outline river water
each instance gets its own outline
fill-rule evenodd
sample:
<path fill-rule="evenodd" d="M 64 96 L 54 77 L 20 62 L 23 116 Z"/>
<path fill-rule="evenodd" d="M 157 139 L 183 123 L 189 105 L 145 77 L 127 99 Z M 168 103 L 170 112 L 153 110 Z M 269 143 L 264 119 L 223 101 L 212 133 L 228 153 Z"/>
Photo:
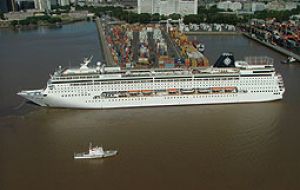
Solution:
<path fill-rule="evenodd" d="M 14 94 L 21 89 L 42 88 L 46 83 L 49 74 L 58 66 L 76 65 L 85 56 L 94 55 L 94 60 L 101 59 L 96 28 L 93 23 L 77 23 L 58 29 L 43 28 L 33 31 L 14 32 L 0 30 L 0 114 L 0 190 L 25 189 L 143 189 L 291 189 L 299 189 L 300 163 L 299 143 L 300 131 L 299 124 L 300 98 L 300 65 L 283 65 L 279 63 L 283 56 L 239 35 L 206 35 L 197 37 L 206 44 L 206 53 L 212 64 L 223 51 L 232 51 L 238 59 L 251 55 L 266 55 L 274 58 L 276 68 L 283 76 L 285 82 L 286 90 L 283 100 L 266 103 L 223 105 L 178 106 L 169 107 L 101 110 L 47 109 L 28 104 L 23 104 L 23 100 Z M 117 149 L 120 153 L 115 157 L 106 159 L 77 161 L 73 160 L 73 152 L 87 151 L 89 141 L 109 149 Z"/>

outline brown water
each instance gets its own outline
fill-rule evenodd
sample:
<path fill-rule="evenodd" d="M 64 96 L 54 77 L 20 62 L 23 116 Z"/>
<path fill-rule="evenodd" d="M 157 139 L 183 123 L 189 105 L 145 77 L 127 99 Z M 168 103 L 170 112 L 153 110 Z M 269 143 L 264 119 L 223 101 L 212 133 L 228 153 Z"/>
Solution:
<path fill-rule="evenodd" d="M 99 59 L 96 29 L 92 23 L 80 23 L 53 30 L 47 30 L 17 33 L 7 32 L 0 32 L 1 93 L 0 142 L 0 190 L 23 189 L 151 189 L 290 189 L 299 189 L 300 164 L 299 141 L 300 134 L 299 123 L 300 90 L 298 86 L 300 79 L 300 65 L 279 65 L 282 56 L 241 36 L 202 36 L 201 40 L 206 44 L 207 49 L 206 53 L 210 60 L 215 60 L 220 53 L 227 50 L 235 53 L 238 58 L 248 55 L 267 55 L 276 59 L 275 66 L 283 75 L 287 91 L 283 100 L 269 103 L 222 105 L 177 106 L 171 107 L 101 110 L 47 109 L 27 104 L 18 107 L 22 100 L 13 94 L 19 89 L 40 87 L 45 84 L 49 73 L 58 65 L 68 65 L 69 59 L 72 63 L 81 60 L 82 56 L 93 54 Z M 116 149 L 120 152 L 116 157 L 100 160 L 72 160 L 73 152 L 86 151 L 90 141 L 109 149 Z"/>

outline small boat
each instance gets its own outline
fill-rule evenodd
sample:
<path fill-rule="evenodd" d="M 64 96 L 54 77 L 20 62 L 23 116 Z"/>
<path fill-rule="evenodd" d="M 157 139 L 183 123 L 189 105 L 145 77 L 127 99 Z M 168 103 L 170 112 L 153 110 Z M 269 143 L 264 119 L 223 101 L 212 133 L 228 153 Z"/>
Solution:
<path fill-rule="evenodd" d="M 151 90 L 142 90 L 142 93 L 145 95 L 150 95 L 154 92 Z"/>
<path fill-rule="evenodd" d="M 114 156 L 118 153 L 117 152 L 116 150 L 112 150 L 104 151 L 102 147 L 97 147 L 99 146 L 94 147 L 93 148 L 91 143 L 90 142 L 89 148 L 89 152 L 87 153 L 74 153 L 74 159 L 91 159 L 102 158 Z"/>
<path fill-rule="evenodd" d="M 212 90 L 208 88 L 203 88 L 205 89 L 198 89 L 198 93 L 211 93 L 212 91 Z"/>
<path fill-rule="evenodd" d="M 281 63 L 284 64 L 291 64 L 296 62 L 296 59 L 293 57 L 288 57 L 287 60 L 282 60 Z"/>
<path fill-rule="evenodd" d="M 169 94 L 176 94 L 177 93 L 177 89 L 176 88 L 172 88 L 167 90 Z"/>
<path fill-rule="evenodd" d="M 201 53 L 203 53 L 205 50 L 205 45 L 204 44 L 199 42 L 200 41 L 194 40 L 192 43 L 195 48 Z"/>
<path fill-rule="evenodd" d="M 222 87 L 212 87 L 212 91 L 215 92 L 225 92 L 225 89 Z"/>
<path fill-rule="evenodd" d="M 225 92 L 237 92 L 237 91 L 236 87 L 224 87 Z"/>
<path fill-rule="evenodd" d="M 140 94 L 140 90 L 128 90 L 128 93 L 132 96 L 136 96 Z"/>

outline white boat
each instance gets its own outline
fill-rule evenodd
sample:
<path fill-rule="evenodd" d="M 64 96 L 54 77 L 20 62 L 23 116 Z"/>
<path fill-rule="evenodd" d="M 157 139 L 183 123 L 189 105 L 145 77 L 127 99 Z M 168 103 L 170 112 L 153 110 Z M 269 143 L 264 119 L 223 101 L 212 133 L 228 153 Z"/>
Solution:
<path fill-rule="evenodd" d="M 118 153 L 117 152 L 116 150 L 112 150 L 104 151 L 102 147 L 97 147 L 99 146 L 94 147 L 93 148 L 91 143 L 90 142 L 89 148 L 89 152 L 85 153 L 74 153 L 74 159 L 91 159 L 102 158 L 114 156 Z"/>
<path fill-rule="evenodd" d="M 296 59 L 293 57 L 288 57 L 287 60 L 281 61 L 282 64 L 292 64 L 296 62 Z"/>
<path fill-rule="evenodd" d="M 242 61 L 235 61 L 232 53 L 223 53 L 214 65 L 210 67 L 176 68 L 131 69 L 116 67 L 107 67 L 99 62 L 96 67 L 88 66 L 91 59 L 85 59 L 83 64 L 78 68 L 73 67 L 64 69 L 61 67 L 50 77 L 44 89 L 36 90 L 24 90 L 17 94 L 38 105 L 48 107 L 70 108 L 79 109 L 98 109 L 153 106 L 187 105 L 206 104 L 242 103 L 263 102 L 278 100 L 282 99 L 285 89 L 283 79 L 280 74 L 276 72 L 273 63 L 273 59 L 266 57 L 249 57 Z M 145 92 L 154 92 L 150 95 Z M 216 87 L 222 89 L 217 91 Z M 210 91 L 204 90 L 205 89 L 210 89 Z"/>
<path fill-rule="evenodd" d="M 181 93 L 186 94 L 191 94 L 195 92 L 195 90 L 193 89 L 181 89 Z"/>

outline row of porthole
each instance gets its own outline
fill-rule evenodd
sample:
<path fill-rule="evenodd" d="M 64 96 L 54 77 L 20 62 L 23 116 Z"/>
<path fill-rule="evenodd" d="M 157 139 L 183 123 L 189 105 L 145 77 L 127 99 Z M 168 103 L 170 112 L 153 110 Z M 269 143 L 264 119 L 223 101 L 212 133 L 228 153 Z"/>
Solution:
<path fill-rule="evenodd" d="M 273 91 L 269 90 L 271 91 L 251 91 L 252 93 L 265 92 L 275 92 L 277 91 Z"/>
<path fill-rule="evenodd" d="M 60 96 L 63 97 L 80 97 L 85 96 L 89 96 L 92 94 L 64 94 Z"/>
<path fill-rule="evenodd" d="M 119 98 L 110 98 L 112 99 L 107 99 L 108 102 L 112 102 L 129 101 L 139 101 L 143 100 L 145 101 L 148 99 L 146 98 L 121 98 L 123 99 Z M 202 96 L 192 96 L 193 99 L 194 98 L 203 98 L 220 97 L 233 97 L 238 95 L 225 95 L 227 96 L 221 95 L 215 95 L 207 96 L 209 95 L 204 95 Z M 165 99 L 187 99 L 192 98 L 188 96 L 186 96 L 180 97 L 180 96 L 178 97 L 165 97 Z M 102 99 L 98 100 L 87 100 L 86 103 L 90 103 L 105 102 L 106 99 Z"/>

